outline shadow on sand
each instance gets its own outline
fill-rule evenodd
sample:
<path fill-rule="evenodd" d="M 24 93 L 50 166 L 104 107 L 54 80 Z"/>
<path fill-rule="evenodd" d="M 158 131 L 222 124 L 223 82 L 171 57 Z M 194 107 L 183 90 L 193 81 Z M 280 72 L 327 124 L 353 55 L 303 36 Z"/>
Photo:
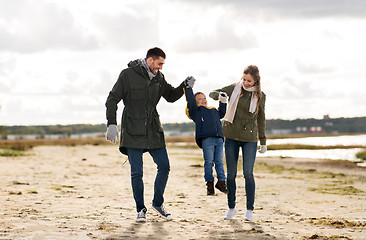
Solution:
<path fill-rule="evenodd" d="M 164 225 L 165 222 L 160 222 L 157 221 L 149 223 L 151 227 L 152 225 L 153 233 L 151 234 L 144 234 L 144 230 L 146 227 L 146 223 L 131 223 L 131 224 L 123 233 L 110 236 L 105 239 L 107 240 L 116 240 L 135 239 L 139 239 L 143 240 L 145 239 L 154 240 L 165 239 L 169 234 L 170 233 L 165 230 Z"/>

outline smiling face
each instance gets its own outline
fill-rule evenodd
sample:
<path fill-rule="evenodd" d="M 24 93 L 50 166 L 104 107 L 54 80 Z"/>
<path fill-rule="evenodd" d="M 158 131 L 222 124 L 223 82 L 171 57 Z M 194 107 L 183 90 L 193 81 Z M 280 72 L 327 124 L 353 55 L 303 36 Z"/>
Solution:
<path fill-rule="evenodd" d="M 148 66 L 150 70 L 153 74 L 157 74 L 157 72 L 163 68 L 163 64 L 165 63 L 165 59 L 163 57 L 159 56 L 159 57 L 154 59 L 153 57 L 149 57 L 146 61 Z"/>
<path fill-rule="evenodd" d="M 196 101 L 198 106 L 207 106 L 207 102 L 205 94 L 201 93 L 200 93 L 196 95 L 195 98 Z"/>
<path fill-rule="evenodd" d="M 243 83 L 245 88 L 249 88 L 254 86 L 255 85 L 255 81 L 252 75 L 250 74 L 244 74 L 243 77 Z"/>

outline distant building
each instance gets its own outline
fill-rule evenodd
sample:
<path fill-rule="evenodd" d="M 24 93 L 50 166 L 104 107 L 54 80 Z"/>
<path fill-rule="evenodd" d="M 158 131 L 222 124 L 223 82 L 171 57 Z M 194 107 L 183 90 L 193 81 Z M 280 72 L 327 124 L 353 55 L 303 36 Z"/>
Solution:
<path fill-rule="evenodd" d="M 268 134 L 279 135 L 284 135 L 293 133 L 293 130 L 291 129 L 273 129 L 269 131 L 268 130 Z"/>
<path fill-rule="evenodd" d="M 296 127 L 296 132 L 299 133 L 304 133 L 308 132 L 308 128 L 306 127 L 302 127 L 298 126 L 300 127 Z"/>
<path fill-rule="evenodd" d="M 309 128 L 309 133 L 319 133 L 324 132 L 323 128 L 320 126 L 313 126 Z"/>

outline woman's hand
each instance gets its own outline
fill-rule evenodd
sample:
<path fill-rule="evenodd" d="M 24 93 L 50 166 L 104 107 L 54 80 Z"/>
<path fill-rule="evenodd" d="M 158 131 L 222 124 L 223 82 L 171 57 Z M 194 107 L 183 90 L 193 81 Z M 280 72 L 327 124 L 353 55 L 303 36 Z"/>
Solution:
<path fill-rule="evenodd" d="M 225 92 L 221 92 L 220 91 L 218 100 L 223 103 L 227 103 L 227 99 L 228 97 L 226 93 Z"/>
<path fill-rule="evenodd" d="M 267 150 L 267 146 L 265 145 L 260 145 L 260 150 L 259 148 L 258 152 L 263 153 L 265 153 Z"/>

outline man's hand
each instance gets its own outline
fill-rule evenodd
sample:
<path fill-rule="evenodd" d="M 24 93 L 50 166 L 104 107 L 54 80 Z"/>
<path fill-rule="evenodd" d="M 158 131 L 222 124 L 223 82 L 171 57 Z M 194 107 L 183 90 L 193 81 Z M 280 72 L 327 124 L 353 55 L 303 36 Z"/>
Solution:
<path fill-rule="evenodd" d="M 220 92 L 219 95 L 219 99 L 218 97 L 219 102 L 226 103 L 227 103 L 228 99 L 227 100 L 228 97 L 226 93 L 227 92 Z"/>
<path fill-rule="evenodd" d="M 117 125 L 112 124 L 108 126 L 107 130 L 105 135 L 107 140 L 114 144 L 117 142 L 115 141 L 119 139 L 118 129 Z"/>
<path fill-rule="evenodd" d="M 267 150 L 267 146 L 265 145 L 260 145 L 260 150 L 259 148 L 258 152 L 263 153 L 265 153 Z"/>
<path fill-rule="evenodd" d="M 194 85 L 196 80 L 194 77 L 190 76 L 186 78 L 184 82 L 185 86 L 188 87 L 193 88 Z"/>

